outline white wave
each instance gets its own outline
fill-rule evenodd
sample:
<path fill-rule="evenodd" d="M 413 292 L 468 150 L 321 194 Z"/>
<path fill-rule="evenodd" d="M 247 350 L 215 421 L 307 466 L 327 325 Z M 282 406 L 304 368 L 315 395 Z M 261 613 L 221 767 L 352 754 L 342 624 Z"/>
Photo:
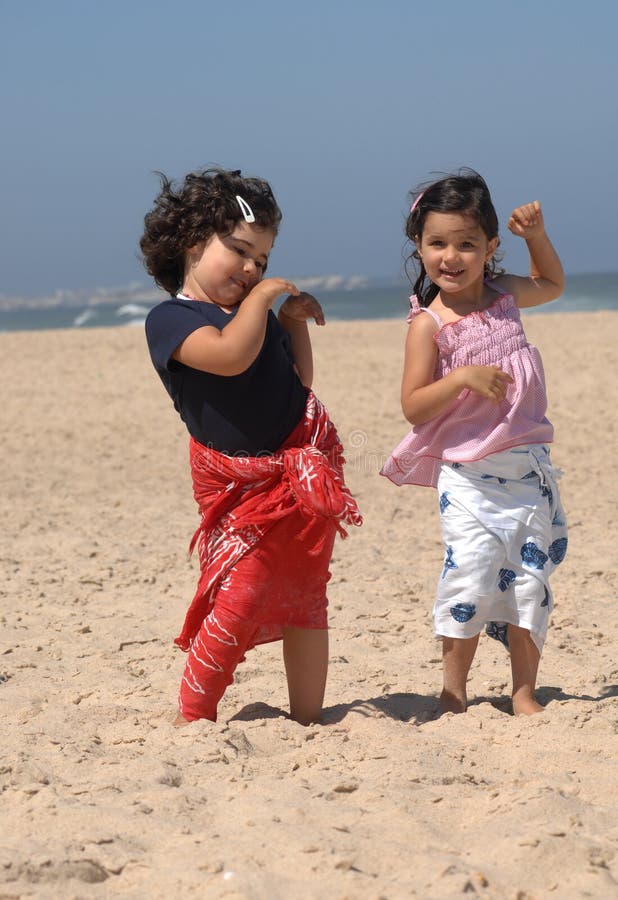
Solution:
<path fill-rule="evenodd" d="M 80 327 L 84 325 L 90 321 L 98 315 L 96 311 L 92 309 L 86 309 L 77 316 L 75 318 L 73 321 L 73 327 Z"/>
<path fill-rule="evenodd" d="M 371 280 L 365 276 L 361 275 L 346 276 L 336 275 L 311 276 L 292 279 L 300 290 L 309 291 L 350 291 L 367 287 L 371 285 Z"/>
<path fill-rule="evenodd" d="M 116 311 L 116 316 L 134 316 L 141 315 L 145 316 L 149 311 L 150 307 L 146 307 L 132 303 L 128 303 L 118 308 Z"/>

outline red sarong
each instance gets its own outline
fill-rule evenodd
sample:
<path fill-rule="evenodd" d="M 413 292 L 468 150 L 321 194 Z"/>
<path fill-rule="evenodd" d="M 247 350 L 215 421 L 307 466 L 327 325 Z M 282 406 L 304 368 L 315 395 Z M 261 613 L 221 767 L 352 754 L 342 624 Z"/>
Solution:
<path fill-rule="evenodd" d="M 285 627 L 327 628 L 326 584 L 330 576 L 328 569 L 336 530 L 345 537 L 344 523 L 359 525 L 363 522 L 356 504 L 344 482 L 342 449 L 336 430 L 321 402 L 310 392 L 304 417 L 277 453 L 261 457 L 230 457 L 190 440 L 190 458 L 195 496 L 202 519 L 191 543 L 191 551 L 197 543 L 201 571 L 196 593 L 186 616 L 183 630 L 175 642 L 184 650 L 190 650 L 181 685 L 179 705 L 184 718 L 216 718 L 216 706 L 245 651 L 260 643 L 281 638 Z"/>

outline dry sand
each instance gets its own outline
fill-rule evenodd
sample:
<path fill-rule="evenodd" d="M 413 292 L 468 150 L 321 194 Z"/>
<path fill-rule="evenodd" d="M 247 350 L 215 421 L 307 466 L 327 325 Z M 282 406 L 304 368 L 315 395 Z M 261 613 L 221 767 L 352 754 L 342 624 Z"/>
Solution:
<path fill-rule="evenodd" d="M 171 645 L 193 592 L 197 562 L 187 560 L 186 547 L 197 522 L 188 473 L 186 435 L 148 360 L 141 328 L 0 334 L 2 385 L 0 721 L 0 897 L 263 898 L 438 898 L 465 895 L 487 898 L 618 898 L 618 687 L 616 583 L 616 484 L 615 398 L 618 313 L 529 316 L 526 331 L 544 355 L 556 440 L 552 459 L 566 471 L 561 490 L 570 520 L 570 552 L 553 579 L 556 605 L 540 672 L 540 698 L 548 709 L 531 720 L 509 715 L 509 658 L 495 642 L 483 638 L 471 673 L 469 713 L 431 720 L 441 679 L 440 648 L 431 633 L 430 609 L 442 558 L 434 490 L 396 487 L 376 475 L 382 459 L 406 432 L 397 399 L 405 326 L 399 322 L 334 323 L 313 331 L 317 366 L 316 390 L 329 408 L 348 451 L 348 479 L 365 515 L 365 524 L 336 545 L 331 586 L 331 661 L 323 726 L 304 728 L 285 718 L 287 696 L 278 643 L 251 652 L 220 706 L 220 722 L 170 727 L 184 655 Z"/>

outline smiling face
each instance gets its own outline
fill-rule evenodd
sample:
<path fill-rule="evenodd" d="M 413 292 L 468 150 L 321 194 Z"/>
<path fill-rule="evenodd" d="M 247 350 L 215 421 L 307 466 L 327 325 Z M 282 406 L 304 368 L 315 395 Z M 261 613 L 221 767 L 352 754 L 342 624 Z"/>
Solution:
<path fill-rule="evenodd" d="M 425 268 L 427 275 L 445 294 L 466 296 L 476 294 L 482 290 L 486 263 L 491 259 L 498 245 L 498 238 L 488 239 L 480 225 L 472 218 L 462 213 L 441 213 L 432 211 L 428 213 L 424 221 L 422 237 L 417 244 L 417 249 Z"/>
<path fill-rule="evenodd" d="M 263 276 L 274 240 L 274 231 L 240 221 L 228 235 L 221 235 L 216 233 L 204 243 L 199 244 L 187 251 L 185 259 L 185 274 L 182 291 L 195 299 L 215 303 L 223 307 L 234 307 L 242 301 Z"/>

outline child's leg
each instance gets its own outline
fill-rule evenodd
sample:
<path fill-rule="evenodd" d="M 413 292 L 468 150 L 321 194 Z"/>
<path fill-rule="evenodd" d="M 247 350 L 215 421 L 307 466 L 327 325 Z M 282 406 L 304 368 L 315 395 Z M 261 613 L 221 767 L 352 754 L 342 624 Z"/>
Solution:
<path fill-rule="evenodd" d="M 305 725 L 320 721 L 326 683 L 328 663 L 328 629 L 309 629 L 293 627 L 285 627 L 283 637 L 283 654 L 288 686 L 291 718 Z"/>
<path fill-rule="evenodd" d="M 528 630 L 509 624 L 508 629 L 508 636 L 511 662 L 513 685 L 512 698 L 514 715 L 522 714 L 529 715 L 540 712 L 544 709 L 536 700 L 535 691 L 540 654 Z"/>
<path fill-rule="evenodd" d="M 255 631 L 255 625 L 240 618 L 226 610 L 220 608 L 212 611 L 204 621 L 189 651 L 180 687 L 179 704 L 180 711 L 174 723 L 180 725 L 201 718 L 216 721 L 218 703 L 228 685 L 233 682 L 233 674 L 237 665 L 241 661 Z"/>
<path fill-rule="evenodd" d="M 467 704 L 466 681 L 478 645 L 479 635 L 470 638 L 462 639 L 446 637 L 442 638 L 443 646 L 443 688 L 438 709 L 441 714 L 447 712 L 462 713 L 466 711 Z"/>

